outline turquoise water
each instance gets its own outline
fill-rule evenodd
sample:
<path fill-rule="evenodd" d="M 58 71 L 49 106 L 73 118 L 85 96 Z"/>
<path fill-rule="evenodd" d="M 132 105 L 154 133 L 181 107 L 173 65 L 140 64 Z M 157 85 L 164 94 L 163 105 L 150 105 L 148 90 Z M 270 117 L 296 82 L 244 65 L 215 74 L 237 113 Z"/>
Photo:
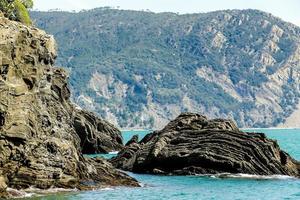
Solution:
<path fill-rule="evenodd" d="M 276 200 L 286 199 L 293 200 L 300 200 L 300 180 L 286 177 L 279 177 L 271 179 L 248 179 L 234 178 L 224 179 L 213 177 L 189 176 L 163 176 L 143 175 L 128 173 L 143 184 L 143 187 L 139 188 L 128 188 L 124 187 L 108 188 L 102 190 L 63 194 L 51 196 L 31 198 L 32 199 L 42 199 L 46 200 L 63 199 L 72 199 L 77 200 L 86 199 L 91 200 L 102 199 L 123 200 L 127 199 L 134 200 L 161 200 L 165 199 L 184 200 L 205 199 L 224 200 L 242 199 L 257 200 L 261 199 Z M 261 129 L 257 130 L 248 130 L 246 131 L 263 132 L 269 137 L 277 140 L 282 148 L 295 158 L 300 160 L 300 129 Z M 123 133 L 125 141 L 129 140 L 131 136 L 137 133 L 144 135 L 148 133 L 148 131 L 128 131 Z"/>
<path fill-rule="evenodd" d="M 123 139 L 123 143 L 125 144 L 133 137 L 131 136 L 138 135 L 139 137 L 139 141 L 146 135 L 152 131 L 148 130 L 140 130 L 138 131 L 122 131 Z M 99 154 L 87 155 L 84 156 L 88 157 L 103 157 L 107 159 L 109 159 L 113 157 L 118 153 L 116 152 L 112 152 L 108 154 Z"/>
<path fill-rule="evenodd" d="M 270 138 L 277 140 L 281 149 L 285 150 L 287 152 L 296 159 L 299 160 L 300 160 L 300 129 L 243 129 L 243 131 L 254 132 L 262 132 L 264 133 Z"/>
<path fill-rule="evenodd" d="M 139 140 L 140 140 L 146 135 L 152 131 L 148 130 L 140 130 L 138 131 L 122 131 L 123 138 L 124 142 L 124 144 L 128 142 L 132 137 L 133 136 L 137 134 L 139 136 Z"/>

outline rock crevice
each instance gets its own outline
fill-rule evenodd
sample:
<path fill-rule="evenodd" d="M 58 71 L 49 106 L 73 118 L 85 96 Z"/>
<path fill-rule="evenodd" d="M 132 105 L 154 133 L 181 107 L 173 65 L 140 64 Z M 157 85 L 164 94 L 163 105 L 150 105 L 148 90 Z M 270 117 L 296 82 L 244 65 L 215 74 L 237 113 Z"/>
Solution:
<path fill-rule="evenodd" d="M 70 92 L 67 85 L 68 74 L 62 69 L 53 66 L 56 55 L 56 45 L 53 37 L 38 29 L 17 23 L 0 16 L 0 197 L 10 196 L 6 191 L 7 187 L 19 189 L 34 187 L 45 189 L 52 187 L 57 187 L 87 189 L 104 185 L 125 185 L 138 186 L 137 182 L 125 174 L 114 169 L 111 164 L 101 159 L 94 160 L 82 157 L 86 147 L 81 148 L 82 138 L 87 138 L 94 147 L 89 152 L 104 152 L 121 149 L 122 143 L 122 138 L 119 131 L 113 126 L 90 113 L 77 109 L 70 101 Z M 74 125 L 80 122 L 87 129 L 79 130 Z M 95 184 L 84 184 L 91 181 Z"/>

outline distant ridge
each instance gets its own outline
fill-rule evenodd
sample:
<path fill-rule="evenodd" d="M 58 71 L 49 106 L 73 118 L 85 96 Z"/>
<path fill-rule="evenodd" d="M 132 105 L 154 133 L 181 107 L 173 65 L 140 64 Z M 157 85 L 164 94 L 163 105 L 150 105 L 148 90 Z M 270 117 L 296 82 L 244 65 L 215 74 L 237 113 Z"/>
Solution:
<path fill-rule="evenodd" d="M 233 118 L 240 127 L 275 127 L 280 124 L 284 126 L 286 119 L 298 108 L 300 93 L 299 85 L 300 71 L 300 29 L 296 26 L 264 12 L 257 10 L 232 10 L 216 11 L 207 13 L 178 15 L 174 13 L 159 13 L 101 8 L 77 13 L 63 12 L 32 12 L 31 14 L 37 26 L 55 35 L 59 45 L 59 58 L 57 64 L 68 67 L 70 74 L 70 81 L 74 95 L 72 100 L 83 107 L 93 111 L 123 128 L 160 128 L 181 112 L 188 111 L 202 113 L 212 117 Z M 299 124 L 288 124 L 299 128 Z M 291 120 L 296 123 L 300 120 Z"/>

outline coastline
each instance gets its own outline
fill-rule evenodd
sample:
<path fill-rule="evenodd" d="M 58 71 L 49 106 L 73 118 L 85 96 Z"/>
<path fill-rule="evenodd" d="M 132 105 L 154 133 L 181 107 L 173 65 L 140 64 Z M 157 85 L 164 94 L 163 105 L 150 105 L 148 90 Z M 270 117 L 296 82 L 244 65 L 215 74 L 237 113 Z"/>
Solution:
<path fill-rule="evenodd" d="M 244 130 L 292 130 L 299 129 L 300 131 L 300 127 L 277 127 L 261 128 L 255 128 L 243 127 L 239 129 Z M 156 130 L 151 129 L 145 129 L 139 128 L 135 129 L 133 128 L 131 129 L 120 129 L 121 132 L 134 132 L 147 131 L 152 132 Z"/>
<path fill-rule="evenodd" d="M 242 130 L 292 130 L 299 129 L 300 131 L 300 127 L 286 127 L 288 128 L 280 127 L 271 127 L 267 128 L 239 128 Z"/>

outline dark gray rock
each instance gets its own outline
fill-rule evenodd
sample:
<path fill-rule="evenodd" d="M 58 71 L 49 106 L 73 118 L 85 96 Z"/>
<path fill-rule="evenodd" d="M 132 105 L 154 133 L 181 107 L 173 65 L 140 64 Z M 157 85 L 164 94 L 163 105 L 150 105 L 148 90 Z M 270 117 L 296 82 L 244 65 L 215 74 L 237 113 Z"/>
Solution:
<path fill-rule="evenodd" d="M 121 133 L 118 129 L 108 122 L 97 117 L 93 114 L 89 112 L 82 110 L 78 110 L 74 119 L 74 127 L 76 132 L 79 136 L 81 140 L 82 151 L 84 154 L 107 153 L 114 151 L 120 151 L 123 147 L 123 142 L 122 144 L 123 139 Z"/>
<path fill-rule="evenodd" d="M 191 113 L 185 113 L 169 123 L 164 129 L 149 134 L 138 143 L 134 142 L 124 148 L 116 157 L 111 160 L 112 164 L 118 168 L 139 173 L 166 174 L 186 175 L 191 174 L 206 174 L 229 173 L 242 173 L 260 175 L 270 175 L 279 174 L 293 176 L 299 176 L 299 163 L 288 155 L 288 154 L 280 149 L 276 141 L 269 139 L 262 133 L 249 133 L 240 131 L 232 121 L 220 119 L 209 120 L 204 116 Z"/>
<path fill-rule="evenodd" d="M 136 135 L 132 136 L 132 138 L 124 145 L 127 146 L 128 146 L 134 143 L 137 143 L 139 139 L 138 135 Z"/>

